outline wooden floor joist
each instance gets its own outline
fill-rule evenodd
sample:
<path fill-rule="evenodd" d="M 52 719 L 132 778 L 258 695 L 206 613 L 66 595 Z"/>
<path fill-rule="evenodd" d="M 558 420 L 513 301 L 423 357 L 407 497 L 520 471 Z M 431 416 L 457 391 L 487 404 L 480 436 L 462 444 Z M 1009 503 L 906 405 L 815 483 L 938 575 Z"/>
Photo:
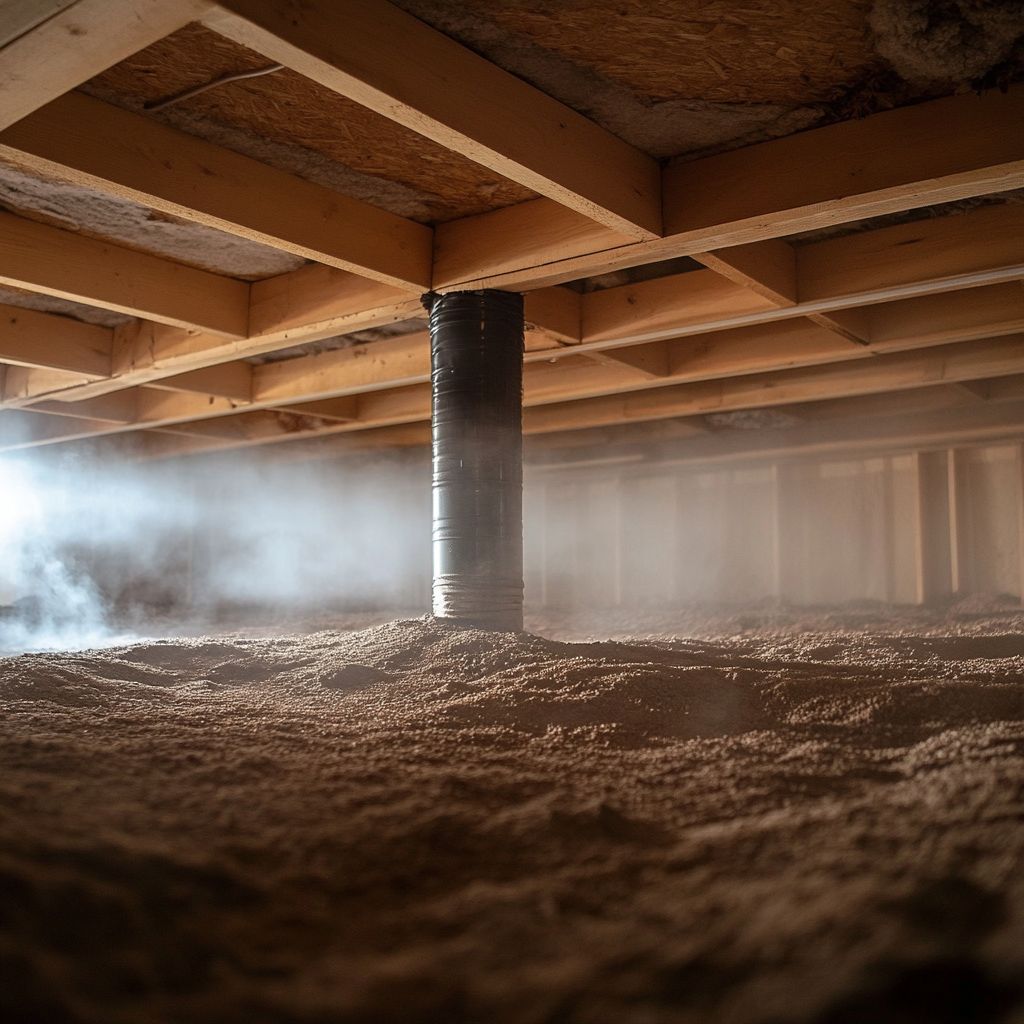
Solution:
<path fill-rule="evenodd" d="M 920 297 L 865 307 L 866 333 L 874 351 L 886 352 L 941 343 L 946 340 L 968 340 L 1024 330 L 1024 282 L 1007 282 L 958 291 Z"/>
<path fill-rule="evenodd" d="M 1024 292 L 1014 279 L 1024 275 L 1024 216 L 1012 207 L 997 219 L 986 209 L 807 246 L 806 267 L 835 266 L 840 270 L 815 270 L 815 302 L 783 306 L 708 269 L 581 295 L 559 287 L 527 293 L 527 315 L 552 342 L 531 346 L 526 358 L 548 358 L 547 348 L 569 344 L 578 352 L 608 350 L 606 360 L 635 365 L 638 360 L 657 373 L 660 359 L 640 352 L 624 356 L 609 350 L 654 339 L 698 336 L 740 325 L 778 322 L 779 337 L 785 337 L 785 321 L 840 305 L 833 318 L 857 316 L 859 339 L 890 349 L 1015 331 L 1024 305 Z M 317 265 L 251 285 L 250 338 L 238 341 L 143 322 L 117 331 L 112 378 L 80 386 L 65 397 L 84 398 L 215 365 L 233 366 L 240 376 L 250 371 L 235 361 L 333 334 L 379 326 L 423 313 L 418 300 L 394 288 Z M 884 286 L 885 277 L 869 276 L 860 259 L 843 264 L 844 242 L 858 253 L 871 252 L 870 266 L 881 262 L 898 268 L 899 285 Z M 879 296 L 924 296 L 878 303 Z M 845 265 L 855 277 L 854 291 L 841 270 Z M 955 287 L 967 290 L 935 295 L 934 290 Z M 859 308 L 843 306 L 850 301 L 876 303 Z M 382 361 L 397 347 L 376 350 Z M 912 253 L 927 252 L 919 269 Z M 393 380 L 382 375 L 375 386 L 389 386 Z M 990 239 L 990 249 L 981 246 L 984 235 Z M 378 343 L 357 351 L 372 352 Z"/>
<path fill-rule="evenodd" d="M 567 107 L 383 0 L 351 0 L 343 5 L 324 0 L 309 0 L 301 5 L 283 5 L 272 0 L 224 0 L 205 21 L 211 28 L 412 130 L 628 237 L 653 238 L 661 234 L 661 175 L 657 162 Z"/>
<path fill-rule="evenodd" d="M 114 64 L 166 36 L 202 15 L 211 6 L 203 0 L 77 0 L 17 38 L 0 51 L 0 129 L 5 128 Z"/>
<path fill-rule="evenodd" d="M 581 346 L 538 349 L 527 352 L 527 360 L 544 368 L 551 358 L 559 358 L 560 368 L 546 367 L 547 376 L 586 373 L 581 356 L 601 356 L 600 363 L 619 372 L 603 374 L 613 391 L 685 381 L 863 358 L 874 354 L 1008 334 L 1024 329 L 1024 290 L 1019 283 L 1011 282 L 946 295 L 922 297 L 868 307 L 871 334 L 878 342 L 856 347 L 805 318 L 683 336 L 625 348 L 590 351 Z M 223 363 L 205 370 L 163 378 L 167 391 L 197 392 L 231 399 L 239 407 L 261 408 L 312 401 L 425 382 L 430 377 L 429 340 L 422 331 L 348 348 L 255 366 L 244 362 Z M 68 393 L 55 392 L 52 374 L 42 369 L 12 372 L 3 396 L 7 407 L 23 407 L 43 398 L 68 399 Z M 74 388 L 76 401 L 115 391 L 108 379 Z M 210 407 L 209 415 L 230 412 L 230 407 Z M 140 373 L 136 383 L 153 383 Z M 182 399 L 183 409 L 196 408 Z"/>
<path fill-rule="evenodd" d="M 825 366 L 696 383 L 570 402 L 547 404 L 524 413 L 524 429 L 529 431 L 550 420 L 584 427 L 762 407 L 829 398 L 897 391 L 961 380 L 981 379 L 1019 373 L 1024 361 L 1024 335 L 1006 339 L 895 354 L 846 364 Z"/>
<path fill-rule="evenodd" d="M 783 430 L 710 433 L 703 428 L 687 432 L 690 420 L 678 419 L 636 422 L 633 427 L 671 422 L 676 438 L 673 449 L 675 460 L 689 463 L 754 460 L 769 456 L 791 458 L 812 455 L 910 449 L 948 443 L 982 443 L 1024 436 L 1024 389 L 1017 387 L 1014 396 L 978 411 L 950 399 L 950 388 L 943 385 L 900 393 L 898 404 L 888 397 L 886 408 L 860 397 L 833 399 L 778 407 L 799 425 Z M 407 445 L 423 445 L 429 442 L 429 423 L 415 423 L 344 433 L 299 434 L 278 440 L 299 440 L 298 457 L 336 457 L 352 451 Z M 171 458 L 209 450 L 223 450 L 238 446 L 210 438 L 196 445 L 187 437 L 171 438 L 150 432 L 103 438 L 98 443 L 116 452 L 146 457 Z M 527 437 L 557 438 L 561 445 L 572 438 L 575 445 L 586 445 L 588 436 L 604 436 L 599 445 L 604 452 L 612 441 L 622 442 L 622 433 L 601 428 L 577 428 L 571 414 L 563 418 L 548 416 L 535 420 L 528 414 Z M 250 439 L 239 446 L 249 447 L 262 442 Z"/>
<path fill-rule="evenodd" d="M 47 225 L 0 212 L 0 283 L 147 319 L 177 327 L 196 328 L 230 338 L 243 338 L 248 334 L 249 287 L 246 283 Z"/>
<path fill-rule="evenodd" d="M 1003 378 L 1024 371 L 1024 204 L 990 201 L 877 227 L 863 221 L 1024 187 L 1024 86 L 925 102 L 695 159 L 659 162 L 542 92 L 384 0 L 277 2 L 273 0 L 46 0 L 46 16 L 25 12 L 0 41 L 0 155 L 26 172 L 66 181 L 311 260 L 298 270 L 250 284 L 63 228 L 0 212 L 0 285 L 38 294 L 40 305 L 67 311 L 65 300 L 136 318 L 113 329 L 12 305 L 0 306 L 0 435 L 18 447 L 112 434 L 180 430 L 200 445 L 241 445 L 421 423 L 428 412 L 429 351 L 419 294 L 428 289 L 495 287 L 526 291 L 526 400 L 530 429 L 573 428 L 928 387 L 947 380 L 977 407 L 986 407 Z M 195 19 L 345 97 L 535 192 L 541 198 L 429 227 L 72 89 L 93 75 Z M 688 255 L 704 265 L 602 289 L 580 279 Z M 302 345 L 409 321 L 390 336 L 313 355 Z M 191 440 L 157 437 L 165 448 Z"/>
<path fill-rule="evenodd" d="M 842 396 L 877 394 L 947 383 L 995 378 L 1019 373 L 1024 362 L 1024 334 L 1000 338 L 862 358 L 847 362 L 710 378 L 698 376 L 683 384 L 672 380 L 635 379 L 624 392 L 619 369 L 592 363 L 571 367 L 535 363 L 524 376 L 524 405 L 530 410 L 525 421 L 544 424 L 548 414 L 535 408 L 554 407 L 569 429 L 761 407 Z M 115 433 L 168 427 L 221 416 L 246 415 L 257 408 L 210 396 L 173 394 L 139 387 L 134 393 L 136 414 L 131 423 L 107 425 L 92 430 L 74 429 L 20 441 L 19 448 Z M 365 429 L 430 419 L 430 388 L 425 383 L 359 393 L 352 420 L 315 426 L 313 433 Z M 304 432 L 285 422 L 277 434 L 260 433 L 259 442 L 271 442 Z"/>
<path fill-rule="evenodd" d="M 152 119 L 110 105 L 82 94 L 72 93 L 59 98 L 0 134 L 0 155 L 30 169 L 138 202 L 157 211 L 199 223 L 321 263 L 419 293 L 430 287 L 432 239 L 431 229 L 158 123 Z"/>
<path fill-rule="evenodd" d="M 438 288 L 484 284 L 507 287 L 531 287 L 684 254 L 704 253 L 752 241 L 772 240 L 789 233 L 976 194 L 1010 189 L 1024 184 L 1024 153 L 1016 128 L 1024 111 L 1024 89 L 1016 88 L 1006 95 L 964 96 L 877 115 L 686 164 L 666 172 L 666 179 L 708 180 L 719 193 L 722 164 L 742 164 L 761 188 L 742 190 L 753 207 L 748 218 L 709 223 L 711 211 L 738 213 L 719 202 L 702 213 L 698 239 L 692 230 L 637 244 L 545 199 L 439 226 L 432 279 Z M 149 201 L 173 203 L 182 215 L 220 219 L 230 230 L 259 230 L 240 222 L 273 218 L 273 210 L 262 210 L 205 179 L 207 162 L 220 169 L 248 167 L 246 159 L 191 138 L 184 146 L 179 175 L 170 176 L 123 144 L 107 153 L 46 136 L 47 115 L 17 128 L 11 140 L 24 142 L 24 153 L 40 148 L 50 170 L 63 166 L 68 173 L 91 173 L 94 184 L 137 191 Z M 802 188 L 821 199 L 792 211 L 778 210 Z M 175 137 L 176 133 L 143 118 L 142 140 Z M 54 105 L 52 119 L 82 102 L 99 111 L 103 104 L 81 97 Z M 280 247 L 313 255 L 324 248 L 278 237 Z M 273 180 L 279 193 L 285 176 L 266 167 L 258 173 L 260 182 Z M 916 150 L 891 144 L 894 135 L 924 140 Z M 765 180 L 790 182 L 779 196 L 765 192 Z M 860 171 L 862 152 L 873 152 L 870 176 Z M 684 211 L 695 204 L 689 192 L 674 204 Z M 948 123 L 966 127 L 958 136 L 949 135 Z M 808 166 L 818 167 L 821 180 L 809 180 Z M 262 237 L 271 244 L 282 231 L 270 231 Z M 114 110 L 114 121 L 136 116 Z M 801 159 L 808 149 L 817 154 L 809 163 Z M 233 15 L 224 23 L 241 24 L 243 20 Z M 251 7 L 273 6 L 252 0 Z"/>
<path fill-rule="evenodd" d="M 753 275 L 766 280 L 779 263 L 777 247 L 747 247 L 743 276 L 728 270 L 731 249 L 722 249 L 714 271 L 733 286 L 731 291 L 723 284 L 718 285 L 724 306 L 741 319 L 752 310 L 775 311 L 764 319 L 845 310 L 852 307 L 1024 278 L 1024 205 L 988 208 L 860 233 L 796 248 L 794 277 L 790 289 L 796 301 L 779 301 L 751 283 Z M 596 341 L 605 338 L 648 340 L 676 333 L 684 326 L 699 276 L 684 274 L 603 291 L 585 298 L 583 340 Z M 687 291 L 674 292 L 673 281 L 685 286 Z"/>
<path fill-rule="evenodd" d="M 113 330 L 108 328 L 15 306 L 0 304 L 0 363 L 35 368 L 63 371 L 96 380 L 108 378 L 112 369 Z"/>
<path fill-rule="evenodd" d="M 1020 438 L 1024 430 L 1024 402 L 1019 401 L 991 407 L 981 417 L 972 409 L 946 401 L 940 393 L 918 409 L 913 401 L 902 408 L 906 394 L 901 396 L 901 408 L 879 416 L 865 415 L 859 398 L 832 400 L 835 416 L 818 420 L 814 406 L 800 405 L 782 407 L 786 415 L 800 420 L 810 412 L 812 416 L 788 428 L 777 430 L 705 433 L 684 446 L 674 444 L 672 454 L 665 452 L 661 467 L 677 464 L 710 465 L 725 463 L 763 463 L 767 459 L 796 460 L 821 457 L 862 457 L 867 453 L 924 449 L 925 453 L 945 456 L 946 452 L 929 453 L 930 447 L 989 443 Z M 581 442 L 601 428 L 566 433 L 548 432 L 530 435 L 551 444 L 573 437 Z M 344 435 L 322 441 L 325 456 L 331 454 L 328 444 L 360 435 Z M 922 396 L 941 391 L 941 387 L 913 393 Z M 178 453 L 188 450 L 188 441 L 176 445 Z M 345 451 L 339 444 L 334 455 Z M 174 453 L 169 445 L 164 455 Z M 942 486 L 946 486 L 944 464 Z M 548 469 L 541 465 L 534 472 Z"/>
<path fill-rule="evenodd" d="M 707 252 L 973 196 L 1002 192 L 1024 186 L 1024 144 L 1018 127 L 1024 117 L 1024 86 L 1003 94 L 965 95 L 882 113 L 679 165 L 665 172 L 665 236 L 621 247 L 611 232 L 602 236 L 544 199 L 473 218 L 439 225 L 435 233 L 434 288 L 497 287 L 520 288 L 553 284 L 675 257 Z M 727 184 L 741 174 L 745 176 L 736 199 Z"/>

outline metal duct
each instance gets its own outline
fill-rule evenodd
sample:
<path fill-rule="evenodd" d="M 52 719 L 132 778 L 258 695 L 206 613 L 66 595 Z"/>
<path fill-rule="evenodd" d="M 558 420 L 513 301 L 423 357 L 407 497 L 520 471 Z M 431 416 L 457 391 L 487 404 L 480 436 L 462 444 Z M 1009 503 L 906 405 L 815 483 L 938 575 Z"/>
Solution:
<path fill-rule="evenodd" d="M 436 616 L 503 630 L 522 630 L 523 620 L 522 485 L 522 374 L 524 343 L 523 296 L 493 289 L 426 296 L 431 340 L 433 479 L 433 611 Z"/>

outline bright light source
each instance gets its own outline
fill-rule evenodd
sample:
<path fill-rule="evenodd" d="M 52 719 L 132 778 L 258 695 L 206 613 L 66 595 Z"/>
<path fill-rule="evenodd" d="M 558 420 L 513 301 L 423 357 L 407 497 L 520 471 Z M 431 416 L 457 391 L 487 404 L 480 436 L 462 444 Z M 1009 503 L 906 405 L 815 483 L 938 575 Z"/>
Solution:
<path fill-rule="evenodd" d="M 33 650 L 71 650 L 103 643 L 110 636 L 105 624 L 102 604 L 90 579 L 66 559 L 63 547 L 65 538 L 81 530 L 81 508 L 68 508 L 63 500 L 67 495 L 66 481 L 46 468 L 19 458 L 0 458 L 0 655 Z"/>
<path fill-rule="evenodd" d="M 0 605 L 12 604 L 20 595 L 19 583 L 21 555 L 25 545 L 31 542 L 29 535 L 36 532 L 41 518 L 42 506 L 33 477 L 28 465 L 19 459 L 0 459 Z"/>
<path fill-rule="evenodd" d="M 27 464 L 19 460 L 0 459 L 0 551 L 9 543 L 17 543 L 19 531 L 38 523 L 41 517 L 42 507 L 35 480 Z"/>

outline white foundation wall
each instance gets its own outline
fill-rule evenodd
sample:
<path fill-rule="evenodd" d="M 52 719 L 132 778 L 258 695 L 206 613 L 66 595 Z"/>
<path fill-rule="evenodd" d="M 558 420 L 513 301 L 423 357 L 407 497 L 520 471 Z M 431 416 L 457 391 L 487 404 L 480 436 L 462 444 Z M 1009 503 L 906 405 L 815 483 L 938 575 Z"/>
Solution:
<path fill-rule="evenodd" d="M 916 604 L 974 592 L 1021 596 L 1024 571 L 1024 455 L 1018 443 L 915 453 L 698 467 L 681 464 L 623 463 L 602 466 L 535 470 L 527 475 L 525 520 L 527 602 L 530 606 L 569 609 L 660 606 L 698 602 L 742 602 L 776 597 L 795 604 L 828 604 L 862 599 Z"/>
<path fill-rule="evenodd" d="M 910 453 L 704 464 L 642 461 L 551 467 L 527 466 L 524 502 L 526 607 L 570 611 L 751 602 L 776 598 L 795 605 L 820 605 L 862 600 L 912 604 L 976 593 L 1021 596 L 1024 570 L 1024 448 L 1018 443 Z M 115 571 L 132 601 L 174 603 L 203 615 L 240 607 L 270 608 L 279 612 L 383 609 L 422 612 L 430 608 L 430 466 L 424 457 L 393 465 L 379 459 L 353 465 L 316 463 L 293 467 L 266 486 L 262 471 L 242 487 L 232 478 L 207 496 L 190 542 L 163 544 L 180 562 L 155 571 L 149 561 L 135 566 L 134 549 L 125 552 Z"/>

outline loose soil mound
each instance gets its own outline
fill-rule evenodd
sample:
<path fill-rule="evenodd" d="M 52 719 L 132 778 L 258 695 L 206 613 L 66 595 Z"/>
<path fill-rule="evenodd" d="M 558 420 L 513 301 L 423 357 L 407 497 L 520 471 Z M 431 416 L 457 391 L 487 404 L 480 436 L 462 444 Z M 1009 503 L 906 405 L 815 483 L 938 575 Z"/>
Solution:
<path fill-rule="evenodd" d="M 526 1022 L 770 1022 L 1021 1021 L 1024 1013 L 1024 634 L 751 633 L 726 641 L 565 643 L 412 620 L 354 632 L 257 640 L 185 639 L 82 654 L 25 655 L 0 661 L 0 1017 L 17 1022 Z"/>

